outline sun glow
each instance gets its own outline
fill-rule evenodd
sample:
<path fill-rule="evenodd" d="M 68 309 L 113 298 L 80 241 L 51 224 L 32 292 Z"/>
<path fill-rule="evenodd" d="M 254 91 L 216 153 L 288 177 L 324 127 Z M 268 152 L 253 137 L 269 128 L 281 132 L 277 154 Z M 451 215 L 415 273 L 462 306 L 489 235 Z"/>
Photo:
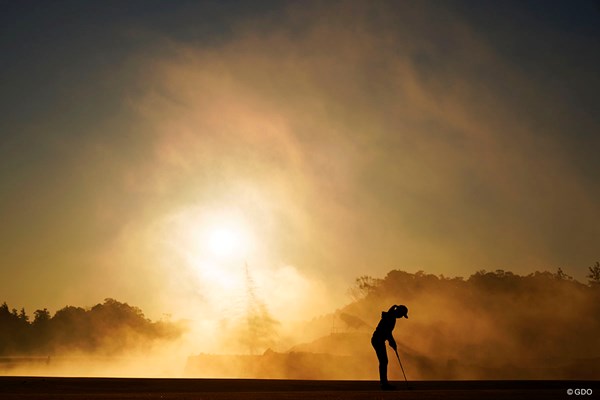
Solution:
<path fill-rule="evenodd" d="M 252 250 L 252 236 L 250 227 L 246 222 L 246 218 L 238 212 L 228 211 L 207 213 L 198 223 L 196 227 L 197 235 L 195 235 L 197 249 L 201 256 L 219 264 L 225 262 L 246 260 Z"/>
<path fill-rule="evenodd" d="M 192 288 L 192 292 L 201 294 L 203 304 L 217 313 L 223 309 L 224 298 L 228 298 L 230 302 L 235 301 L 234 297 L 243 292 L 245 264 L 257 265 L 257 244 L 255 227 L 251 225 L 248 214 L 236 208 L 189 207 L 174 214 L 167 220 L 162 234 L 166 245 L 164 249 L 167 268 L 181 268 L 181 276 L 186 280 L 178 285 Z"/>
<path fill-rule="evenodd" d="M 224 227 L 216 227 L 209 230 L 207 241 L 207 246 L 213 256 L 220 258 L 228 258 L 242 255 L 245 251 L 246 244 L 241 230 L 230 227 L 222 226 Z"/>
<path fill-rule="evenodd" d="M 195 264 L 221 264 L 236 261 L 245 260 L 253 254 L 255 249 L 255 234 L 245 215 L 237 210 L 227 210 L 195 209 L 191 208 L 180 212 L 170 220 L 171 227 L 166 232 L 166 236 L 176 252 L 186 255 L 186 259 L 193 260 Z"/>

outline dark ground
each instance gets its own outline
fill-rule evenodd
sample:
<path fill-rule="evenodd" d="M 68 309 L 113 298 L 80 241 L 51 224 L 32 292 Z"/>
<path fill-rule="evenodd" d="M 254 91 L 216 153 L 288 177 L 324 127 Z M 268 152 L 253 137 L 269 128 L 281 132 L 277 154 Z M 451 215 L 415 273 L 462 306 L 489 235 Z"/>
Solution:
<path fill-rule="evenodd" d="M 23 399 L 200 399 L 204 400 L 217 399 L 279 399 L 283 400 L 310 399 L 444 399 L 456 400 L 461 399 L 541 399 L 598 398 L 600 394 L 600 381 L 421 381 L 409 382 L 409 388 L 402 382 L 396 382 L 398 390 L 391 392 L 381 392 L 376 381 L 324 381 L 237 379 L 153 379 L 131 378 L 55 378 L 33 377 L 0 377 L 0 400 Z M 567 395 L 567 389 L 592 389 L 592 395 Z"/>

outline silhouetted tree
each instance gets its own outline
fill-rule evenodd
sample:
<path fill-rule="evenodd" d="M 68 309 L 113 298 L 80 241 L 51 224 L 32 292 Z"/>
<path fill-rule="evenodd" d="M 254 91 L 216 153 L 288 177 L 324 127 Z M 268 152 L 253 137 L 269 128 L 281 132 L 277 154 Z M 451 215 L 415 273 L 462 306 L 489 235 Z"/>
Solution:
<path fill-rule="evenodd" d="M 87 313 L 84 308 L 68 306 L 57 311 L 52 319 L 52 341 L 57 346 L 70 347 L 74 349 L 86 351 L 91 351 L 96 345 L 89 340 L 92 328 Z"/>
<path fill-rule="evenodd" d="M 0 353 L 5 353 L 10 352 L 19 353 L 23 351 L 27 346 L 28 331 L 29 325 L 27 321 L 22 319 L 14 307 L 11 312 L 5 301 L 0 307 Z"/>
<path fill-rule="evenodd" d="M 263 350 L 272 346 L 275 342 L 278 335 L 279 322 L 272 317 L 265 303 L 259 298 L 255 284 L 247 264 L 245 272 L 246 295 L 247 299 L 246 322 L 246 326 L 242 335 L 239 340 L 241 344 L 247 348 L 250 354 L 254 354 L 257 350 Z"/>
<path fill-rule="evenodd" d="M 33 323 L 36 324 L 41 324 L 45 323 L 50 320 L 50 315 L 49 311 L 45 308 L 41 310 L 39 309 L 34 312 L 34 319 Z"/>
<path fill-rule="evenodd" d="M 367 275 L 356 278 L 354 286 L 349 289 L 348 293 L 354 300 L 358 300 L 365 297 L 372 292 L 381 284 L 382 280 L 380 279 L 376 279 Z"/>
<path fill-rule="evenodd" d="M 590 272 L 586 277 L 590 279 L 589 280 L 590 285 L 600 285 L 600 262 L 596 262 L 594 266 L 588 268 Z"/>
<path fill-rule="evenodd" d="M 573 280 L 573 277 L 567 274 L 559 267 L 556 274 L 555 275 L 557 279 L 562 280 Z"/>
<path fill-rule="evenodd" d="M 29 315 L 28 317 L 24 308 L 21 308 L 21 310 L 19 314 L 19 318 L 23 321 L 25 322 L 29 322 Z"/>

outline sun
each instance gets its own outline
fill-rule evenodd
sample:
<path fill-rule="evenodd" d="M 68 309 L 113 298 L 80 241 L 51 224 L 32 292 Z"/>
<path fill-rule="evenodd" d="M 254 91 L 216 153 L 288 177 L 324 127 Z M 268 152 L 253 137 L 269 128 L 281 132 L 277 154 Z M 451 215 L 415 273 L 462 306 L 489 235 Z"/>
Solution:
<path fill-rule="evenodd" d="M 199 210 L 191 209 L 181 213 L 171 220 L 172 227 L 165 234 L 168 242 L 177 253 L 183 255 L 187 261 L 197 269 L 204 269 L 215 266 L 222 267 L 237 265 L 256 255 L 256 237 L 254 227 L 249 222 L 248 217 L 239 211 L 226 209 L 225 211 L 211 209 Z"/>
<path fill-rule="evenodd" d="M 210 230 L 208 234 L 208 248 L 213 255 L 222 258 L 226 258 L 238 255 L 242 252 L 244 246 L 241 233 L 237 230 L 230 227 L 215 227 Z"/>
<path fill-rule="evenodd" d="M 241 259 L 245 258 L 250 250 L 251 236 L 247 227 L 240 221 L 232 219 L 215 221 L 207 227 L 204 237 L 204 246 L 208 253 L 212 256 L 213 260 L 224 260 Z"/>

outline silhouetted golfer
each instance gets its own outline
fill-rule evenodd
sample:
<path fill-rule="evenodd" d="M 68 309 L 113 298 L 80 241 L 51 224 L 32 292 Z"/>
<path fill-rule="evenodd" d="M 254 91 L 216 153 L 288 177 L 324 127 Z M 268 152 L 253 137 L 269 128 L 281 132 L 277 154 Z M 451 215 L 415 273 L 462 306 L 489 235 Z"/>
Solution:
<path fill-rule="evenodd" d="M 385 342 L 387 340 L 391 348 L 397 351 L 397 346 L 392 333 L 396 323 L 396 319 L 401 317 L 408 318 L 408 310 L 406 306 L 402 305 L 394 305 L 386 312 L 382 312 L 381 319 L 374 332 L 371 341 L 373 347 L 374 347 L 379 363 L 379 371 L 381 387 L 384 390 L 390 390 L 395 388 L 387 381 L 387 368 L 388 360 Z"/>

